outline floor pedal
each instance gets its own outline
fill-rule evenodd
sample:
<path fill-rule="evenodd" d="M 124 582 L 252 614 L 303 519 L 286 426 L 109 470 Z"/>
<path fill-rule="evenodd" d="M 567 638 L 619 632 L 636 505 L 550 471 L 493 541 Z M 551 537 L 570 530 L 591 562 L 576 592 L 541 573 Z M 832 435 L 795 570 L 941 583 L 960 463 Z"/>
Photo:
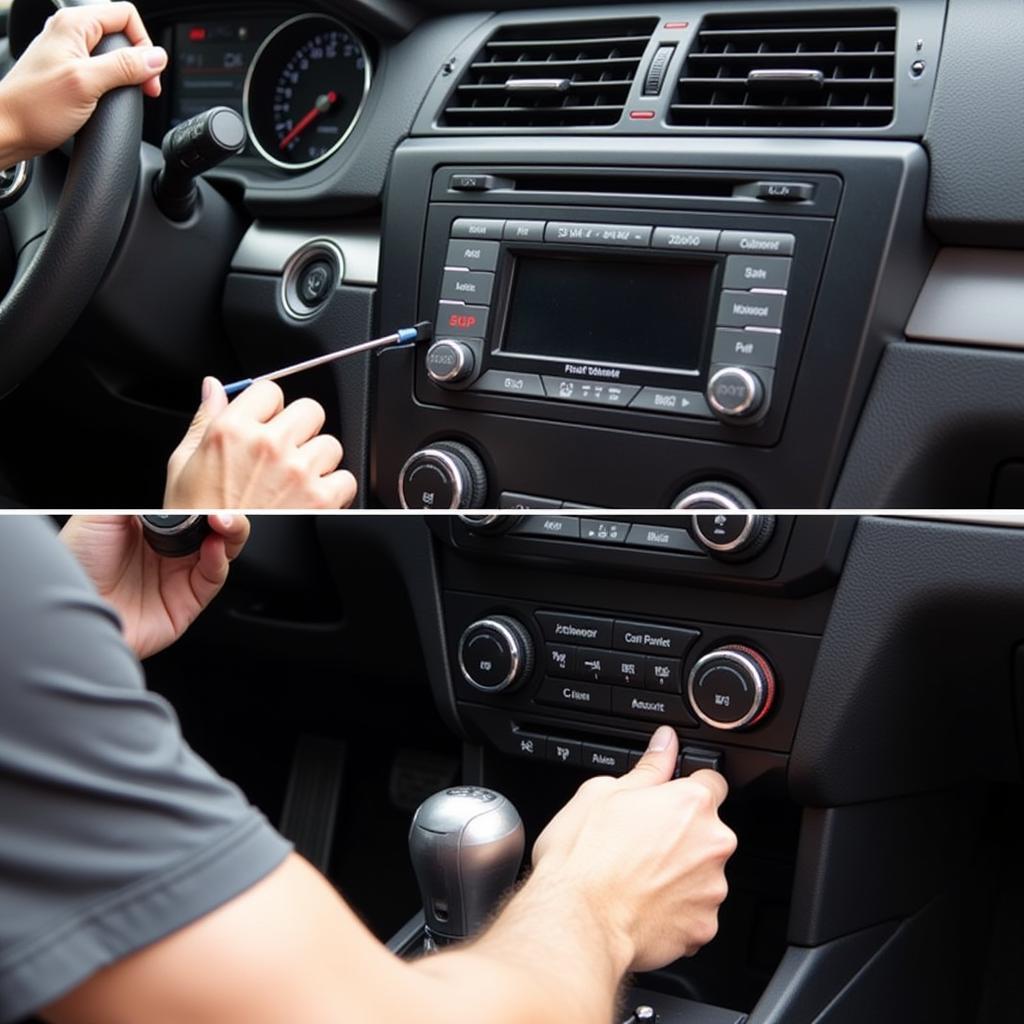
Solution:
<path fill-rule="evenodd" d="M 397 808 L 404 811 L 413 811 L 428 797 L 458 780 L 459 762 L 457 758 L 432 752 L 409 749 L 402 749 L 397 754 L 392 764 L 389 783 L 390 802 Z"/>
<path fill-rule="evenodd" d="M 294 754 L 279 827 L 282 834 L 294 844 L 296 851 L 326 875 L 329 867 L 343 783 L 346 752 L 344 740 L 304 735 L 299 737 Z"/>

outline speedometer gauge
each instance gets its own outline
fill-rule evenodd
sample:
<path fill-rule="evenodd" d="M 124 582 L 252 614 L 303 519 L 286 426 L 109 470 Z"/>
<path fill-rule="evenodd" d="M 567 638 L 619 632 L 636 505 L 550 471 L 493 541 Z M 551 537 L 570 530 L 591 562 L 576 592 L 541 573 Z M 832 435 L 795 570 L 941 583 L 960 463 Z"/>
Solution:
<path fill-rule="evenodd" d="M 354 33 L 337 20 L 323 15 L 301 15 L 282 24 L 265 40 L 253 59 L 244 88 L 244 116 L 253 145 L 271 163 L 290 170 L 309 169 L 326 159 L 341 146 L 354 127 L 363 106 L 370 83 L 370 63 L 365 48 Z"/>

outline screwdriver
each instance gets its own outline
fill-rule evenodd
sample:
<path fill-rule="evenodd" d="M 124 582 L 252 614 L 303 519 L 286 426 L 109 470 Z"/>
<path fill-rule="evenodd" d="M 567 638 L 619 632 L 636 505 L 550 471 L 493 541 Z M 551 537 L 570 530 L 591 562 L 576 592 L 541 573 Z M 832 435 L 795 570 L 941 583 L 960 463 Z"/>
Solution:
<path fill-rule="evenodd" d="M 225 385 L 226 396 L 233 397 L 259 381 L 268 380 L 276 380 L 350 356 L 363 352 L 387 347 L 393 345 L 400 345 L 429 340 L 433 332 L 433 326 L 429 321 L 417 323 L 414 327 L 403 328 L 391 334 L 272 371 L 254 378 L 248 378 Z"/>

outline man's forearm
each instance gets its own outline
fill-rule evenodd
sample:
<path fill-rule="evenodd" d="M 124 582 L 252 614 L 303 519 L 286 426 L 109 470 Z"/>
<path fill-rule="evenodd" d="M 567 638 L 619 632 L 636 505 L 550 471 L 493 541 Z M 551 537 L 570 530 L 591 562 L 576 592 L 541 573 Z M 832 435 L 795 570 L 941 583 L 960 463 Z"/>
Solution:
<path fill-rule="evenodd" d="M 602 1024 L 612 1019 L 618 989 L 633 956 L 627 942 L 598 917 L 572 885 L 539 872 L 522 888 L 482 937 L 466 946 L 421 960 L 413 967 L 434 990 L 435 1006 L 449 1006 L 453 1014 L 440 1019 L 459 1020 L 459 1007 L 474 1006 L 475 1018 L 493 1024 Z"/>

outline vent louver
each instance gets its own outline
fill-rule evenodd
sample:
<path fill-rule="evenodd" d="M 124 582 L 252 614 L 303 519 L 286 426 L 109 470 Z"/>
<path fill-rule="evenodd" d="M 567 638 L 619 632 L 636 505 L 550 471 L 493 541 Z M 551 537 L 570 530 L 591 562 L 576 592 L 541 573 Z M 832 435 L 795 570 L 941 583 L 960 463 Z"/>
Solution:
<path fill-rule="evenodd" d="M 657 20 L 650 17 L 507 26 L 498 30 L 477 54 L 456 87 L 442 115 L 441 124 L 453 127 L 582 127 L 615 125 L 619 120 Z"/>
<path fill-rule="evenodd" d="M 892 9 L 739 16 L 730 14 L 705 18 L 684 66 L 670 114 L 670 123 L 682 126 L 768 128 L 850 128 L 887 126 L 894 118 L 896 14 Z"/>

